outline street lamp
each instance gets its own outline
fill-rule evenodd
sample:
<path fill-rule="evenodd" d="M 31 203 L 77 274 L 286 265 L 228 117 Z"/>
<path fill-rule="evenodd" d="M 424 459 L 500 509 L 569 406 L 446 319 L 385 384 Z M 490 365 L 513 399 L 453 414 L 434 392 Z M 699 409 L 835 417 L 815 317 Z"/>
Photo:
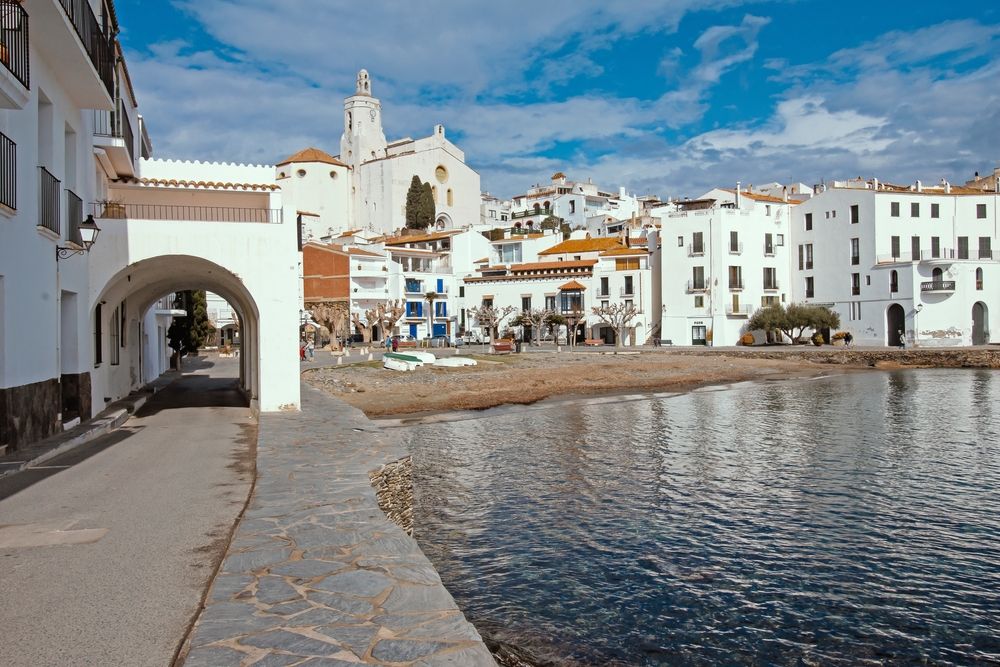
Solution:
<path fill-rule="evenodd" d="M 78 226 L 79 243 L 73 242 L 78 247 L 66 247 L 56 246 L 57 259 L 65 259 L 71 256 L 88 252 L 96 241 L 101 230 L 95 223 L 93 215 L 88 215 L 85 221 Z"/>

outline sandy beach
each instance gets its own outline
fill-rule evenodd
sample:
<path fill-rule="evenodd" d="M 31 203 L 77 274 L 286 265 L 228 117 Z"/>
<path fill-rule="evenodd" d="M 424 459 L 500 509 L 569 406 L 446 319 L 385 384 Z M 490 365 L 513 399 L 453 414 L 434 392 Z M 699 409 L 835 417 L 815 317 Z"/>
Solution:
<path fill-rule="evenodd" d="M 715 354 L 695 355 L 646 350 L 623 353 L 536 352 L 517 355 L 465 355 L 477 360 L 478 366 L 459 368 L 423 367 L 407 373 L 383 370 L 379 361 L 350 365 L 329 367 L 305 372 L 304 378 L 309 383 L 344 400 L 374 418 L 462 410 L 484 409 L 505 404 L 527 404 L 555 396 L 674 391 L 690 389 L 701 386 L 754 380 L 811 377 L 843 370 L 843 366 L 833 367 L 799 358 L 763 359 L 744 356 Z"/>

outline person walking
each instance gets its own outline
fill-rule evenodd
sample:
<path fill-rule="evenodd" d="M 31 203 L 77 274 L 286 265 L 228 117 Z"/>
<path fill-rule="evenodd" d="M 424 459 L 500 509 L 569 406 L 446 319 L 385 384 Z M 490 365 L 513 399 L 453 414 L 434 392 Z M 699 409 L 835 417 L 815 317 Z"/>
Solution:
<path fill-rule="evenodd" d="M 849 348 L 850 347 L 852 346 L 853 340 L 853 335 L 849 332 L 847 332 L 845 338 L 845 346 Z"/>
<path fill-rule="evenodd" d="M 300 362 L 306 361 L 305 354 L 305 350 L 306 344 L 304 339 L 300 339 L 299 350 L 299 356 Z"/>
<path fill-rule="evenodd" d="M 306 345 L 305 349 L 306 357 L 308 361 L 314 361 L 314 355 L 315 345 L 314 341 L 310 339 Z"/>
<path fill-rule="evenodd" d="M 391 336 L 387 335 L 384 342 L 385 351 L 388 352 L 392 351 L 392 341 Z"/>
<path fill-rule="evenodd" d="M 391 346 L 392 352 L 397 352 L 398 350 L 398 339 L 394 337 L 391 341 Z"/>

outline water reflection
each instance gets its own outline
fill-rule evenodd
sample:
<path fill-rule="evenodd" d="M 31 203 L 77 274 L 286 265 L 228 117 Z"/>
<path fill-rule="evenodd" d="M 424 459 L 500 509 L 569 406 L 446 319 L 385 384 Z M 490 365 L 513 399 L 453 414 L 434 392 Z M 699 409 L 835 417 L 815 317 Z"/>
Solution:
<path fill-rule="evenodd" d="M 536 408 L 466 420 L 420 425 L 397 430 L 415 456 L 417 537 L 469 618 L 488 633 L 564 664 L 781 664 L 986 663 L 1000 660 L 1000 561 L 996 539 L 1000 525 L 1000 419 L 992 409 L 1000 395 L 1000 376 L 996 372 L 943 370 L 845 375 L 816 381 L 744 385 L 725 392 L 701 392 L 655 400 Z"/>

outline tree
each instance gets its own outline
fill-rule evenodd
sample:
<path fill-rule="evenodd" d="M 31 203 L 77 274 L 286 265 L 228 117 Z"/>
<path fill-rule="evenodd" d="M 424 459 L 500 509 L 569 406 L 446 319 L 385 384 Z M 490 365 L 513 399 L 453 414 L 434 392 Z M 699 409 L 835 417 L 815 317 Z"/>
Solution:
<path fill-rule="evenodd" d="M 629 322 L 636 317 L 638 311 L 634 304 L 622 302 L 609 304 L 598 307 L 592 307 L 592 311 L 595 316 L 602 321 L 612 326 L 616 333 L 616 347 L 622 347 L 624 343 L 625 332 L 628 327 Z"/>
<path fill-rule="evenodd" d="M 358 312 L 351 312 L 352 321 L 357 331 L 361 332 L 363 337 L 363 342 L 371 342 L 373 326 L 378 322 L 377 310 L 374 308 L 365 311 L 363 320 Z"/>
<path fill-rule="evenodd" d="M 779 331 L 789 338 L 793 342 L 798 340 L 806 329 L 838 328 L 840 324 L 839 315 L 825 306 L 817 306 L 806 304 L 790 304 L 786 307 L 780 304 L 776 304 L 757 310 L 749 320 L 746 327 L 748 331 L 758 330 L 771 331 Z"/>
<path fill-rule="evenodd" d="M 429 291 L 424 294 L 425 299 L 428 303 L 428 321 L 429 325 L 428 332 L 428 337 L 432 337 L 434 335 L 433 331 L 434 303 L 439 297 L 438 293 L 434 291 Z"/>
<path fill-rule="evenodd" d="M 175 318 L 168 331 L 169 345 L 176 352 L 186 354 L 195 354 L 200 348 L 204 346 L 209 336 L 214 333 L 215 329 L 210 322 L 207 313 L 207 305 L 205 290 L 189 291 L 178 292 L 172 305 L 178 309 L 182 308 L 187 311 L 187 316 Z"/>
<path fill-rule="evenodd" d="M 571 347 L 575 347 L 577 340 L 577 330 L 579 326 L 586 318 L 586 314 L 580 309 L 574 306 L 573 310 L 564 311 L 563 315 L 567 329 L 567 334 L 568 342 Z"/>
<path fill-rule="evenodd" d="M 405 302 L 401 300 L 387 302 L 378 306 L 380 320 L 386 335 L 390 335 L 396 324 L 405 314 Z"/>
<path fill-rule="evenodd" d="M 532 308 L 524 311 L 513 320 L 511 324 L 516 324 L 522 326 L 530 326 L 533 334 L 531 343 L 534 345 L 540 345 L 544 324 L 555 314 L 552 310 Z"/>
<path fill-rule="evenodd" d="M 551 311 L 551 315 L 547 318 L 546 322 L 553 331 L 553 337 L 554 341 L 558 342 L 558 336 L 559 328 L 567 324 L 567 318 L 560 314 L 553 311 Z"/>
<path fill-rule="evenodd" d="M 563 219 L 560 218 L 553 215 L 550 215 L 540 222 L 540 229 L 545 230 L 552 230 L 559 229 L 561 224 L 563 223 Z"/>
<path fill-rule="evenodd" d="M 405 207 L 405 226 L 410 229 L 419 229 L 420 208 L 422 203 L 423 191 L 423 186 L 418 176 L 413 174 L 410 186 L 407 192 Z"/>
<path fill-rule="evenodd" d="M 347 333 L 346 326 L 350 318 L 347 303 L 338 301 L 332 302 L 328 302 L 309 304 L 312 319 L 325 327 L 333 338 L 339 341 Z"/>
<path fill-rule="evenodd" d="M 422 187 L 422 194 L 421 203 L 419 207 L 419 217 L 418 219 L 419 229 L 426 229 L 432 225 L 436 216 L 436 205 L 433 192 L 433 188 L 429 182 L 425 182 Z"/>
<path fill-rule="evenodd" d="M 491 340 L 491 350 L 498 335 L 498 330 L 503 321 L 513 313 L 516 309 L 512 306 L 497 307 L 484 305 L 480 307 L 470 309 L 469 311 L 480 325 L 488 327 L 490 332 Z"/>

